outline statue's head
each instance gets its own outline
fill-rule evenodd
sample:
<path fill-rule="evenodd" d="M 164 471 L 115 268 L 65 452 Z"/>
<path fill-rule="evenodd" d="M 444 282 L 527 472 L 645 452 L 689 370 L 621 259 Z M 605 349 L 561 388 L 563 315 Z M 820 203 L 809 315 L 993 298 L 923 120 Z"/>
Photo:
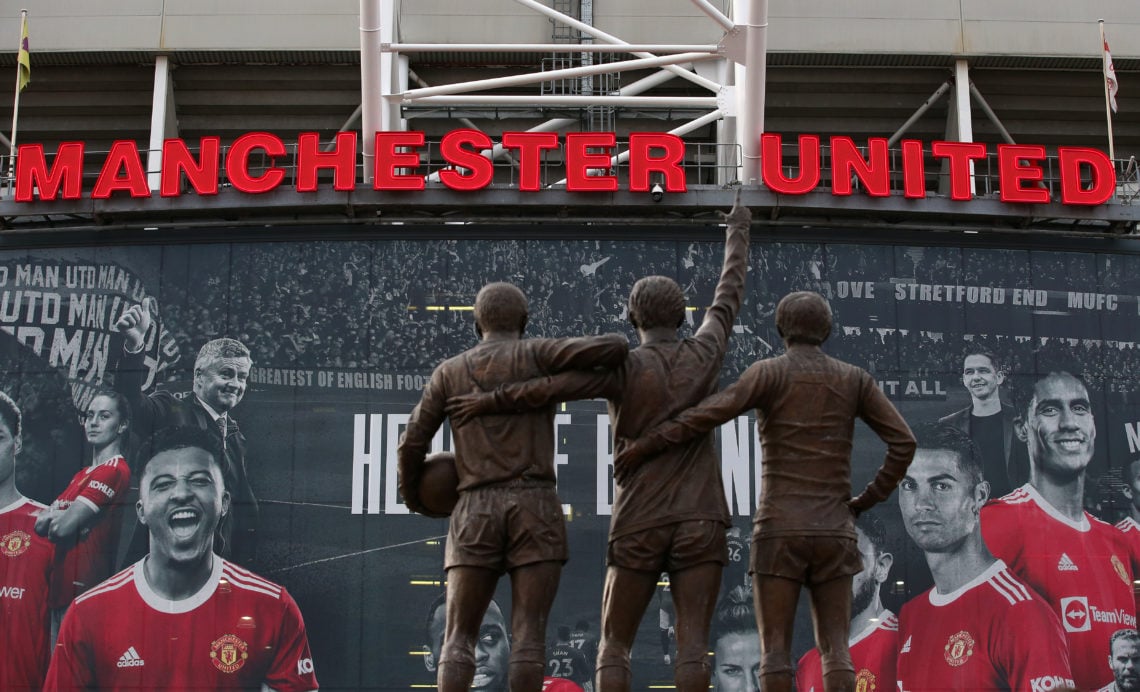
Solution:
<path fill-rule="evenodd" d="M 528 315 L 528 305 L 526 297 L 520 289 L 509 283 L 497 282 L 488 284 L 479 291 L 475 300 L 474 311 L 476 330 L 479 335 L 491 332 L 515 332 L 521 336 L 527 323 Z"/>
<path fill-rule="evenodd" d="M 815 292 L 799 291 L 790 294 L 781 299 L 776 310 L 776 324 L 779 333 L 786 343 L 801 343 L 819 345 L 826 341 L 830 334 L 832 326 L 832 316 L 830 306 L 823 296 Z"/>
<path fill-rule="evenodd" d="M 683 292 L 676 282 L 668 277 L 655 275 L 643 278 L 636 282 L 630 294 L 628 306 L 629 318 L 635 328 L 648 329 L 663 327 L 675 329 L 679 328 L 685 317 L 685 300 Z"/>

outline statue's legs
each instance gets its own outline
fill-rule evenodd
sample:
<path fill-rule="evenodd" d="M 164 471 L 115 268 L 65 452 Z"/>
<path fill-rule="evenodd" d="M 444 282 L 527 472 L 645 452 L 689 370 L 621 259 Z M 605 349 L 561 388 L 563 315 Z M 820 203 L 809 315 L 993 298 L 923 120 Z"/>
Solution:
<path fill-rule="evenodd" d="M 475 648 L 482 620 L 492 598 L 499 576 L 496 571 L 482 567 L 456 566 L 447 570 L 447 589 L 445 634 L 437 674 L 437 684 L 440 692 L 464 692 L 469 689 L 475 673 Z"/>
<path fill-rule="evenodd" d="M 801 586 L 799 581 L 782 577 L 754 573 L 753 586 L 753 596 L 758 629 L 760 633 L 761 651 L 761 688 L 766 692 L 793 692 L 794 672 L 790 654 L 795 614 Z"/>
<path fill-rule="evenodd" d="M 599 650 L 596 674 L 596 692 L 629 692 L 631 684 L 630 650 L 643 615 L 655 591 L 659 573 L 625 568 L 613 565 L 607 569 L 602 608 L 602 635 Z"/>
<path fill-rule="evenodd" d="M 676 613 L 676 628 L 678 655 L 675 670 L 675 686 L 681 692 L 707 692 L 711 671 L 708 660 L 709 633 L 710 623 L 714 612 L 722 574 L 722 564 L 708 562 L 670 573 L 671 591 Z"/>
<path fill-rule="evenodd" d="M 511 692 L 541 692 L 545 666 L 545 636 L 548 618 L 559 583 L 562 566 L 561 561 L 543 561 L 514 568 L 510 573 L 512 585 L 511 645 L 509 681 Z"/>
<path fill-rule="evenodd" d="M 844 576 L 811 586 L 811 602 L 815 636 L 821 659 L 825 692 L 849 692 L 854 689 L 854 670 L 848 646 L 852 595 L 852 576 Z"/>

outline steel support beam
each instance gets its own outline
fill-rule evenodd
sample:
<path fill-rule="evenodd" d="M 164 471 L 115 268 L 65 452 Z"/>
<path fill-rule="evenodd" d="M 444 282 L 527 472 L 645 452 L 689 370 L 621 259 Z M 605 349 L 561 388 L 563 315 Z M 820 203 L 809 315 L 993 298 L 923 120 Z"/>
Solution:
<path fill-rule="evenodd" d="M 642 96 L 613 96 L 597 95 L 589 96 L 571 95 L 553 96 L 515 95 L 440 95 L 417 98 L 408 101 L 416 105 L 476 106 L 481 105 L 565 106 L 578 107 L 602 106 L 660 108 L 696 108 L 701 109 L 718 108 L 718 97 L 664 97 Z"/>
<path fill-rule="evenodd" d="M 373 178 L 375 151 L 375 132 L 383 129 L 382 124 L 383 103 L 381 86 L 382 64 L 380 47 L 381 41 L 381 0 L 360 0 L 361 86 L 361 119 L 363 163 L 365 182 L 371 182 Z"/>
<path fill-rule="evenodd" d="M 380 45 L 382 51 L 397 53 L 445 52 L 469 53 L 496 52 L 578 53 L 582 52 L 619 54 L 644 52 L 649 53 L 682 53 L 689 52 L 718 53 L 720 49 L 719 45 L 689 44 L 612 44 L 574 43 L 554 44 L 549 43 L 537 44 L 526 44 L 506 43 L 502 44 L 422 43 L 393 43 Z"/>
<path fill-rule="evenodd" d="M 555 20 L 566 24 L 596 39 L 607 43 L 619 45 L 630 45 L 620 39 L 596 28 L 546 6 L 535 0 L 514 0 L 518 3 L 530 8 Z M 676 75 L 715 92 L 719 90 L 719 85 L 692 72 L 676 65 L 665 68 Z M 646 58 L 655 57 L 651 54 L 638 51 L 634 53 L 637 57 Z"/>
<path fill-rule="evenodd" d="M 1014 144 L 1016 143 L 1010 134 L 971 79 L 969 83 L 970 93 L 986 115 L 998 130 L 1004 141 L 1009 144 Z"/>
<path fill-rule="evenodd" d="M 760 166 L 760 137 L 764 130 L 766 67 L 766 41 L 768 9 L 767 0 L 736 0 L 735 8 L 742 13 L 742 21 L 737 25 L 744 25 L 746 32 L 746 45 L 742 79 L 738 84 L 738 135 L 741 147 L 743 167 L 741 179 L 745 185 L 759 185 L 761 181 Z"/>
<path fill-rule="evenodd" d="M 171 77 L 169 57 L 164 55 L 156 56 L 151 113 L 149 147 L 147 159 L 148 185 L 151 190 L 159 190 L 161 183 L 161 155 L 164 139 L 178 136 L 175 102 Z"/>
<path fill-rule="evenodd" d="M 732 20 L 727 17 L 717 8 L 707 0 L 690 0 L 694 5 L 717 23 L 726 31 L 731 30 L 734 26 Z"/>
<path fill-rule="evenodd" d="M 972 114 L 969 84 L 969 72 L 968 61 L 964 59 L 958 59 L 955 63 L 955 82 L 954 111 L 956 116 L 957 134 L 955 141 L 962 142 L 970 142 L 974 140 L 972 125 Z M 971 194 L 976 193 L 976 182 L 974 172 L 974 162 L 970 160 L 970 188 Z"/>
<path fill-rule="evenodd" d="M 631 96 L 639 94 L 672 80 L 674 76 L 670 73 L 662 70 L 618 90 L 614 95 L 623 96 Z M 575 119 L 562 118 L 549 120 L 537 126 L 530 128 L 526 132 L 557 132 L 565 128 L 577 125 L 579 121 Z M 500 143 L 495 145 L 492 149 L 481 152 L 484 157 L 493 160 L 505 153 L 505 147 Z M 426 178 L 430 182 L 438 182 L 439 175 L 437 171 Z"/>
<path fill-rule="evenodd" d="M 422 101 L 426 97 L 458 94 L 491 89 L 517 86 L 578 77 L 582 76 L 656 67 L 714 59 L 716 55 L 697 53 L 685 53 L 676 55 L 639 59 L 581 67 L 535 72 L 511 76 L 464 82 L 410 90 L 403 94 L 403 101 L 408 102 Z M 529 103 L 541 102 L 548 98 L 544 96 L 528 96 Z"/>
<path fill-rule="evenodd" d="M 893 147 L 918 120 L 939 100 L 951 89 L 951 82 L 947 80 L 935 90 L 935 91 L 899 128 L 888 140 L 888 147 Z"/>

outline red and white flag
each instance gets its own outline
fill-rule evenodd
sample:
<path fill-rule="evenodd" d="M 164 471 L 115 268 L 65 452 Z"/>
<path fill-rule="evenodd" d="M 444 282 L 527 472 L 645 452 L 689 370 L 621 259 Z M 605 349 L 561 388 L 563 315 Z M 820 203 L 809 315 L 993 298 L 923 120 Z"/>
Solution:
<path fill-rule="evenodd" d="M 1107 85 L 1111 109 L 1114 113 L 1117 112 L 1117 106 L 1116 97 L 1118 90 L 1118 84 L 1107 39 L 1103 41 L 1103 57 L 1104 73 Z"/>

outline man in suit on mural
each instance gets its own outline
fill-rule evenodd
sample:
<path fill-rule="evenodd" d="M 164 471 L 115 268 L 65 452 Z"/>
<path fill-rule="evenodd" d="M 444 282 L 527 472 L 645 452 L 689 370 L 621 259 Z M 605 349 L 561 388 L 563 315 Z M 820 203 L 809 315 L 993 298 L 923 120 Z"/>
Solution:
<path fill-rule="evenodd" d="M 1024 447 L 1015 436 L 1014 426 L 1017 410 L 1002 399 L 1001 388 L 1006 376 L 1002 362 L 992 351 L 974 350 L 967 353 L 962 366 L 962 383 L 971 396 L 971 405 L 939 419 L 939 424 L 955 427 L 970 436 L 978 446 L 983 456 L 985 476 L 991 485 L 991 498 L 1002 497 L 1027 481 L 1029 476 L 1028 463 Z"/>
<path fill-rule="evenodd" d="M 147 378 L 144 348 L 147 333 L 156 322 L 157 305 L 152 297 L 128 308 L 114 326 L 124 336 L 124 348 L 114 372 L 114 389 L 126 397 L 131 406 L 135 432 L 145 438 L 164 428 L 175 426 L 190 426 L 209 431 L 223 449 L 222 468 L 225 485 L 231 497 L 231 511 L 220 521 L 215 549 L 219 555 L 239 564 L 249 566 L 255 557 L 258 504 L 248 479 L 245 457 L 246 439 L 231 414 L 244 397 L 252 364 L 249 349 L 239 341 L 228 338 L 213 339 L 202 346 L 194 364 L 192 391 L 180 394 L 163 391 L 142 394 Z M 147 551 L 142 542 L 146 533 L 135 530 L 122 539 L 129 542 L 124 564 L 128 564 Z"/>

